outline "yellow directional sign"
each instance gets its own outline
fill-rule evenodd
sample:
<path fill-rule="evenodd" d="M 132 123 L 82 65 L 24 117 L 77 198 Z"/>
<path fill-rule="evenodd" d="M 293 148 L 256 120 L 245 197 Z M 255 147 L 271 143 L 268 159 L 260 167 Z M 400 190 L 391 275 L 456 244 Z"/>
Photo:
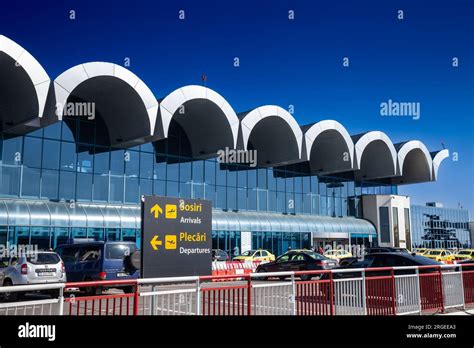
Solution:
<path fill-rule="evenodd" d="M 174 204 L 166 204 L 165 207 L 165 217 L 168 219 L 176 219 L 177 217 L 177 206 Z"/>
<path fill-rule="evenodd" d="M 151 241 L 150 242 L 150 243 L 152 247 L 155 251 L 158 250 L 158 246 L 161 246 L 162 245 L 162 241 L 160 240 L 158 240 L 158 235 L 155 235 Z"/>
<path fill-rule="evenodd" d="M 163 213 L 163 212 L 162 208 L 157 204 L 155 204 L 155 206 L 154 204 L 150 210 L 150 213 L 154 214 L 154 216 L 156 219 L 160 216 L 158 215 Z"/>

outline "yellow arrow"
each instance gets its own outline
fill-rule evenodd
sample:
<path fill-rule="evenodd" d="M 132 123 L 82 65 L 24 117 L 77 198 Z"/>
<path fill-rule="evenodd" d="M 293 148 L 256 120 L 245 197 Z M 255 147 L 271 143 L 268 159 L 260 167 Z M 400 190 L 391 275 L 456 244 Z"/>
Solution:
<path fill-rule="evenodd" d="M 150 209 L 150 213 L 154 213 L 154 217 L 157 218 L 160 216 L 158 215 L 163 213 L 163 212 L 161 207 L 157 204 L 156 204 Z"/>
<path fill-rule="evenodd" d="M 158 235 L 155 235 L 151 241 L 150 242 L 150 243 L 152 247 L 155 251 L 158 250 L 158 246 L 161 246 L 162 245 L 162 241 L 158 240 Z"/>

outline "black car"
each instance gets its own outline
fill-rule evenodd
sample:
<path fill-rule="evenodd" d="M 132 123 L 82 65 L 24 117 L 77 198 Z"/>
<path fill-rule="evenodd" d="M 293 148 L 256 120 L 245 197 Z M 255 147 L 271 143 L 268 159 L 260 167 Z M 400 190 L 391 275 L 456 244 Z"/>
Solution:
<path fill-rule="evenodd" d="M 385 247 L 372 247 L 364 250 L 364 255 L 367 255 L 377 253 L 394 252 L 401 253 L 405 253 L 409 254 L 410 252 L 409 250 L 405 248 Z M 348 258 L 344 258 L 339 261 L 339 266 L 347 266 L 352 263 L 358 261 L 358 257 L 346 257 Z"/>
<path fill-rule="evenodd" d="M 291 250 L 280 256 L 274 261 L 259 265 L 256 270 L 257 273 L 272 272 L 279 272 L 319 270 L 324 270 L 333 268 L 337 266 L 337 261 L 328 258 L 315 252 L 308 250 Z M 311 279 L 311 275 L 302 275 L 300 280 L 307 280 Z M 287 277 L 283 276 L 279 279 L 284 279 Z"/>
<path fill-rule="evenodd" d="M 212 261 L 228 261 L 230 258 L 228 254 L 228 253 L 223 250 L 219 249 L 213 249 L 212 252 Z"/>
<path fill-rule="evenodd" d="M 347 265 L 338 267 L 337 269 L 376 268 L 393 267 L 416 266 L 436 266 L 441 265 L 441 263 L 423 256 L 400 252 L 386 252 L 382 253 L 366 254 L 363 259 L 355 261 Z M 334 278 L 351 278 L 360 276 L 360 272 L 347 272 L 339 273 L 337 272 L 333 274 Z M 379 276 L 388 274 L 388 271 L 372 271 L 366 272 L 366 276 Z M 396 270 L 396 275 L 401 274 L 414 273 L 411 270 Z M 436 268 L 428 268 L 426 269 L 421 269 L 420 273 L 436 271 Z"/>
<path fill-rule="evenodd" d="M 388 252 L 395 252 L 410 253 L 407 248 L 391 247 L 373 247 L 365 249 L 365 254 L 370 254 Z"/>

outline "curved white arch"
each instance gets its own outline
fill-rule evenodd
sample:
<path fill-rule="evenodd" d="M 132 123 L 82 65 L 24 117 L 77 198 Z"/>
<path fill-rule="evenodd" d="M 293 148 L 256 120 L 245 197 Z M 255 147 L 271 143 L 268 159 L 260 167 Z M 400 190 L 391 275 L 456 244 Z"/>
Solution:
<path fill-rule="evenodd" d="M 351 137 L 343 125 L 338 122 L 334 120 L 323 120 L 312 125 L 305 133 L 306 152 L 309 162 L 311 159 L 311 153 L 312 147 L 315 141 L 320 135 L 326 131 L 334 130 L 343 138 L 347 147 L 349 153 L 350 159 L 350 169 L 354 168 L 354 145 L 353 141 Z"/>
<path fill-rule="evenodd" d="M 435 181 L 437 180 L 437 176 L 438 170 L 443 160 L 449 157 L 449 149 L 445 149 L 431 154 L 433 155 L 432 159 L 432 167 L 433 169 L 432 180 Z"/>
<path fill-rule="evenodd" d="M 295 137 L 298 147 L 299 157 L 301 158 L 302 143 L 303 135 L 302 131 L 297 122 L 294 118 L 289 112 L 282 108 L 278 106 L 274 105 L 266 105 L 254 109 L 246 114 L 241 121 L 242 129 L 243 143 L 245 150 L 247 150 L 248 142 L 252 131 L 256 124 L 263 119 L 267 117 L 277 116 L 284 120 L 288 124 L 292 131 Z"/>
<path fill-rule="evenodd" d="M 126 83 L 135 90 L 146 108 L 150 124 L 150 136 L 153 135 L 156 123 L 158 108 L 158 103 L 155 97 L 151 91 L 143 81 L 130 71 L 116 64 L 105 62 L 90 62 L 75 66 L 65 71 L 54 80 L 56 100 L 56 111 L 58 118 L 62 118 L 64 106 L 74 89 L 84 82 L 92 78 L 102 76 L 114 77 Z"/>
<path fill-rule="evenodd" d="M 47 73 L 38 61 L 25 49 L 10 39 L 0 34 L 0 51 L 11 57 L 17 64 L 23 68 L 28 75 L 35 89 L 38 102 L 38 117 L 43 117 L 43 115 L 47 99 L 48 92 L 51 80 Z"/>
<path fill-rule="evenodd" d="M 173 116 L 179 108 L 187 102 L 198 99 L 205 99 L 215 104 L 223 113 L 226 117 L 232 131 L 233 139 L 233 147 L 235 148 L 237 141 L 239 125 L 239 120 L 235 112 L 231 106 L 221 95 L 209 88 L 197 85 L 188 85 L 183 87 L 179 88 L 172 92 L 163 99 L 160 104 L 160 111 L 162 119 L 164 138 L 168 137 L 168 132 L 170 123 Z"/>
<path fill-rule="evenodd" d="M 405 159 L 410 152 L 414 150 L 418 150 L 422 151 L 426 159 L 429 170 L 430 175 L 429 182 L 432 178 L 432 159 L 430 154 L 428 150 L 424 144 L 420 141 L 416 140 L 412 140 L 403 144 L 398 151 L 397 158 L 398 156 L 398 175 L 401 176 L 403 175 L 403 171 L 404 163 Z"/>
<path fill-rule="evenodd" d="M 380 131 L 372 131 L 364 134 L 358 138 L 355 144 L 355 156 L 357 163 L 357 169 L 362 169 L 361 164 L 362 157 L 364 152 L 371 143 L 378 141 L 382 141 L 386 146 L 390 153 L 391 158 L 390 161 L 393 165 L 393 174 L 388 176 L 395 176 L 397 171 L 397 153 L 395 148 L 392 142 L 388 136 L 384 133 Z M 373 158 L 370 160 L 376 161 L 378 158 Z M 388 175 L 383 175 L 384 178 Z"/>

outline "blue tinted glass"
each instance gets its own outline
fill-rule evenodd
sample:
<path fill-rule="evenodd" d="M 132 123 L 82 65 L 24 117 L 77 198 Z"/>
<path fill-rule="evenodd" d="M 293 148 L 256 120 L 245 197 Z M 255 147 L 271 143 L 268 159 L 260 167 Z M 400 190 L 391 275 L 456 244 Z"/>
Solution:
<path fill-rule="evenodd" d="M 140 153 L 140 176 L 141 178 L 152 179 L 153 177 L 153 169 L 154 155 L 150 153 L 147 153 L 144 152 Z"/>
<path fill-rule="evenodd" d="M 105 202 L 108 200 L 109 184 L 109 176 L 107 175 L 94 175 L 93 190 L 93 199 L 96 201 L 100 201 Z"/>
<path fill-rule="evenodd" d="M 47 140 L 45 139 L 43 143 L 43 158 L 42 167 L 48 169 L 58 169 L 59 167 L 60 146 L 60 142 L 59 141 L 51 140 Z"/>
<path fill-rule="evenodd" d="M 75 201 L 75 187 L 76 173 L 74 172 L 67 172 L 61 171 L 60 175 L 59 198 L 69 200 L 74 199 Z"/>
<path fill-rule="evenodd" d="M 110 154 L 108 150 L 108 148 L 96 147 L 95 146 L 94 165 L 94 173 L 99 174 L 108 174 L 109 172 L 109 158 Z"/>
<path fill-rule="evenodd" d="M 245 188 L 238 188 L 238 193 L 237 191 L 238 197 L 237 196 L 238 202 L 238 209 L 241 210 L 246 210 L 247 208 L 247 189 Z"/>
<path fill-rule="evenodd" d="M 93 155 L 88 151 L 92 151 L 94 149 L 91 147 L 83 147 L 77 155 L 77 171 L 81 173 L 92 173 L 93 163 Z M 79 184 L 78 187 L 82 187 Z"/>
<path fill-rule="evenodd" d="M 47 138 L 51 139 L 60 140 L 61 138 L 61 126 L 62 122 L 57 122 L 44 128 L 44 137 Z"/>
<path fill-rule="evenodd" d="M 111 174 L 118 175 L 123 175 L 124 173 L 124 166 L 125 161 L 124 160 L 125 156 L 123 150 L 114 150 L 116 151 L 111 151 L 110 156 L 110 170 Z"/>
<path fill-rule="evenodd" d="M 39 197 L 40 172 L 40 170 L 35 168 L 31 168 L 23 167 L 22 186 L 22 196 L 27 197 Z"/>
<path fill-rule="evenodd" d="M 24 142 L 23 160 L 23 164 L 30 167 L 40 168 L 41 164 L 42 144 L 42 140 L 38 138 L 25 137 Z"/>
<path fill-rule="evenodd" d="M 83 173 L 78 173 L 77 176 L 77 188 L 78 186 L 77 195 L 77 200 L 83 200 L 90 201 L 92 197 L 92 175 Z"/>
<path fill-rule="evenodd" d="M 139 173 L 139 152 L 131 151 L 126 151 L 125 156 L 125 172 L 126 176 L 133 177 L 138 177 Z"/>
<path fill-rule="evenodd" d="M 123 176 L 110 176 L 110 201 L 115 202 L 123 202 L 124 197 L 124 180 Z"/>
<path fill-rule="evenodd" d="M 167 181 L 167 187 L 166 196 L 171 197 L 178 197 L 179 193 L 178 186 L 178 182 L 171 181 Z"/>
<path fill-rule="evenodd" d="M 227 190 L 227 209 L 233 210 L 237 209 L 237 189 L 234 187 L 228 187 Z"/>
<path fill-rule="evenodd" d="M 191 162 L 182 162 L 184 163 L 180 163 L 180 164 L 179 171 L 180 169 L 179 179 L 182 183 L 189 182 L 191 179 Z"/>
<path fill-rule="evenodd" d="M 162 180 L 154 180 L 153 193 L 153 194 L 158 195 L 164 196 L 166 193 L 166 182 Z"/>
<path fill-rule="evenodd" d="M 59 179 L 59 171 L 51 170 L 47 170 L 43 169 L 42 173 L 41 184 L 41 197 L 49 199 L 58 199 Z"/>
<path fill-rule="evenodd" d="M 10 167 L 4 166 L 0 166 L 0 174 L 2 180 L 0 186 L 0 194 L 7 196 L 19 196 L 20 167 Z"/>
<path fill-rule="evenodd" d="M 140 195 L 149 195 L 153 194 L 152 184 L 152 180 L 146 179 L 140 179 Z"/>
<path fill-rule="evenodd" d="M 179 188 L 180 192 L 179 193 L 179 197 L 184 198 L 191 198 L 191 182 L 189 181 L 187 182 L 182 182 L 179 184 Z"/>
<path fill-rule="evenodd" d="M 198 182 L 200 183 L 204 181 L 204 161 L 200 161 L 200 160 L 192 163 L 193 167 L 193 182 Z"/>
<path fill-rule="evenodd" d="M 69 127 L 66 122 L 61 122 L 62 124 L 62 140 L 65 141 L 63 140 L 74 142 L 75 140 L 73 133 Z"/>
<path fill-rule="evenodd" d="M 157 162 L 154 158 L 155 163 L 154 166 L 154 178 L 157 179 L 166 180 L 166 170 L 167 165 L 162 156 L 160 156 Z"/>
<path fill-rule="evenodd" d="M 125 183 L 125 202 L 130 203 L 138 203 L 139 201 L 139 194 L 138 179 L 136 178 L 131 178 L 127 177 Z"/>
<path fill-rule="evenodd" d="M 3 142 L 3 149 L 2 162 L 3 164 L 20 165 L 22 157 L 22 147 L 23 137 L 14 137 L 16 138 L 4 139 Z"/>
<path fill-rule="evenodd" d="M 167 180 L 178 181 L 179 179 L 179 163 L 169 163 L 167 167 Z"/>
<path fill-rule="evenodd" d="M 62 142 L 61 147 L 61 157 L 60 164 L 61 170 L 75 171 L 76 169 L 76 145 L 73 143 Z"/>
<path fill-rule="evenodd" d="M 214 161 L 208 160 L 206 161 L 205 162 L 205 182 L 211 185 L 214 185 L 216 181 L 216 164 Z"/>

